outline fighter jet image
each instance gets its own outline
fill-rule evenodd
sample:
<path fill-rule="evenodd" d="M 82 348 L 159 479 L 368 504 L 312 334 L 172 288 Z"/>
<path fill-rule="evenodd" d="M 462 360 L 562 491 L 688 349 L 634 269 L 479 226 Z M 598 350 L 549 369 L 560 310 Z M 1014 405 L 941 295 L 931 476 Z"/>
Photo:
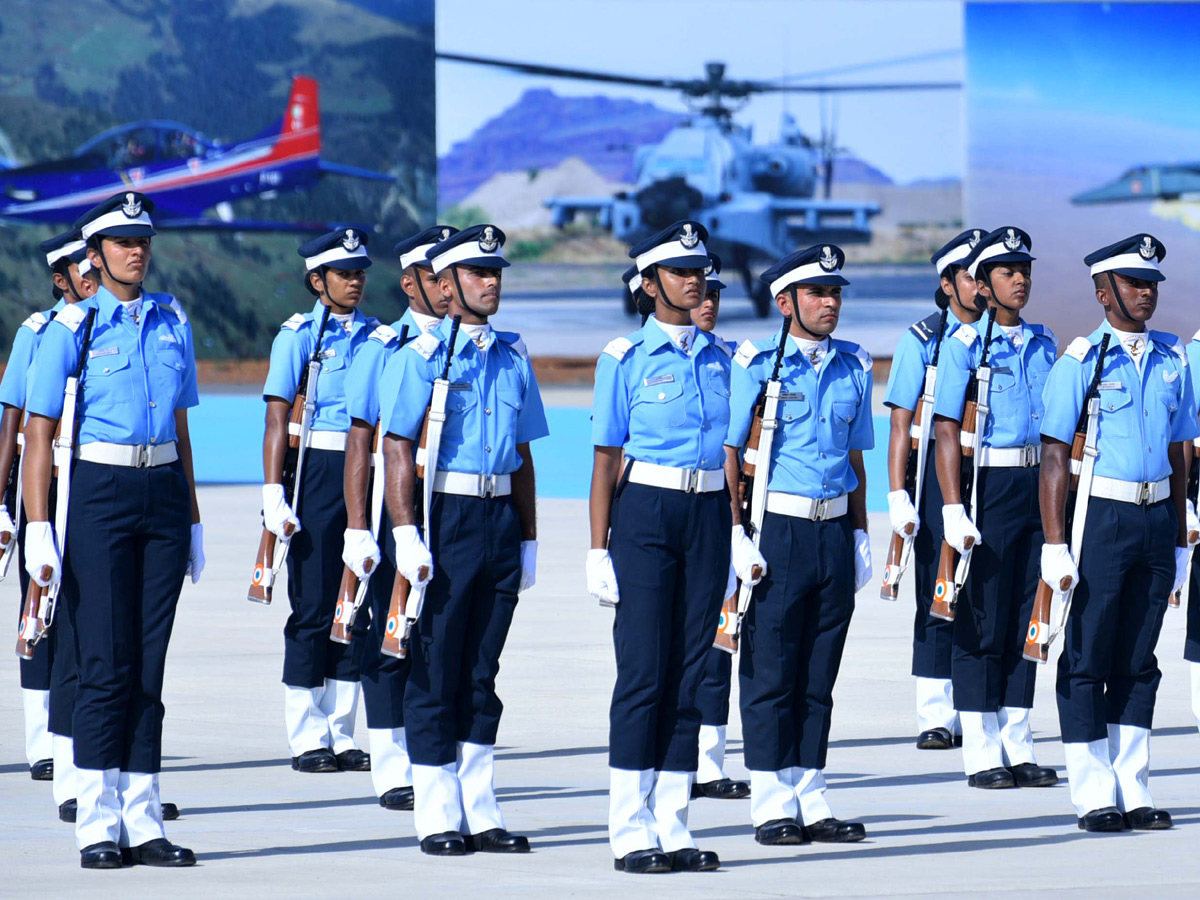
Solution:
<path fill-rule="evenodd" d="M 1134 166 L 1111 183 L 1079 193 L 1070 199 L 1073 204 L 1080 205 L 1152 200 L 1200 200 L 1200 163 L 1180 164 L 1154 164 Z"/>

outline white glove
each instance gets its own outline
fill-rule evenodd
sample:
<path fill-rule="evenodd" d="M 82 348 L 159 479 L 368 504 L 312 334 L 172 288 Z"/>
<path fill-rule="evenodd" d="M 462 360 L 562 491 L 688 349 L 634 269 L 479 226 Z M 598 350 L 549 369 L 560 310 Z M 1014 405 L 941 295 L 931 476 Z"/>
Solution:
<path fill-rule="evenodd" d="M 17 533 L 17 529 L 7 509 L 6 505 L 0 504 L 0 533 L 8 533 L 10 536 L 8 541 L 0 544 L 0 550 L 4 550 L 8 548 L 15 537 Z"/>
<path fill-rule="evenodd" d="M 887 498 L 889 517 L 892 529 L 896 534 L 903 537 L 910 536 L 915 536 L 920 524 L 920 518 L 906 490 L 896 490 L 888 493 Z M 906 530 L 911 523 L 911 531 Z"/>
<path fill-rule="evenodd" d="M 734 525 L 732 529 L 731 546 L 731 563 L 737 575 L 742 582 L 752 586 L 758 584 L 767 571 L 767 563 L 741 525 Z M 759 567 L 760 571 L 756 578 L 753 573 L 754 567 Z"/>
<path fill-rule="evenodd" d="M 521 541 L 520 580 L 517 592 L 523 592 L 534 586 L 536 579 L 536 568 L 538 544 L 536 540 Z"/>
<path fill-rule="evenodd" d="M 1041 550 L 1040 575 L 1045 583 L 1050 586 L 1055 593 L 1063 593 L 1061 583 L 1064 578 L 1069 578 L 1070 582 L 1067 589 L 1075 587 L 1079 581 L 1079 574 L 1075 563 L 1066 544 L 1053 544 L 1043 543 Z"/>
<path fill-rule="evenodd" d="M 871 580 L 873 573 L 870 544 L 868 533 L 861 529 L 855 529 L 853 533 L 854 541 L 855 589 L 856 593 Z"/>
<path fill-rule="evenodd" d="M 206 565 L 206 560 L 203 547 L 203 527 L 201 523 L 191 524 L 191 533 L 187 567 L 184 575 L 190 576 L 193 584 L 197 584 Z"/>
<path fill-rule="evenodd" d="M 59 558 L 54 539 L 51 523 L 47 521 L 27 522 L 25 537 L 25 567 L 29 575 L 39 586 L 46 587 L 59 582 L 61 571 Z M 51 577 L 47 580 L 42 577 L 44 567 L 48 567 L 52 570 Z"/>
<path fill-rule="evenodd" d="M 1196 508 L 1193 501 L 1189 500 L 1186 503 L 1186 527 L 1189 546 L 1193 546 L 1200 541 L 1200 517 L 1198 517 Z M 1196 534 L 1196 541 L 1191 537 Z M 1200 460 L 1198 462 L 1194 464 L 1200 464 Z"/>
<path fill-rule="evenodd" d="M 948 504 L 943 506 L 944 540 L 961 554 L 967 551 L 966 538 L 972 538 L 974 546 L 982 543 L 980 532 L 967 514 L 962 504 Z"/>
<path fill-rule="evenodd" d="M 1175 576 L 1174 583 L 1171 593 L 1172 595 L 1180 591 L 1188 576 L 1191 547 L 1185 547 L 1181 548 L 1175 547 Z"/>
<path fill-rule="evenodd" d="M 738 592 L 738 581 L 736 572 L 731 562 L 724 597 L 727 599 L 732 597 Z"/>
<path fill-rule="evenodd" d="M 619 590 L 610 554 L 607 549 L 588 549 L 585 566 L 588 592 L 603 605 L 616 606 L 619 602 Z"/>
<path fill-rule="evenodd" d="M 415 588 L 427 583 L 433 578 L 433 557 L 423 542 L 416 525 L 402 525 L 393 528 L 393 535 L 396 547 L 396 568 L 405 579 Z M 423 569 L 425 577 L 420 577 Z"/>
<path fill-rule="evenodd" d="M 370 531 L 366 529 L 354 529 L 348 528 L 344 530 L 342 561 L 355 575 L 360 580 L 366 580 L 379 564 L 381 557 L 379 548 Z M 366 564 L 370 560 L 370 567 Z"/>
<path fill-rule="evenodd" d="M 284 488 L 282 484 L 270 483 L 263 485 L 262 491 L 263 503 L 263 515 L 264 527 L 282 539 L 287 539 L 291 536 L 285 533 L 285 525 L 290 522 L 293 526 L 293 534 L 301 530 L 300 522 L 293 511 L 285 501 Z"/>

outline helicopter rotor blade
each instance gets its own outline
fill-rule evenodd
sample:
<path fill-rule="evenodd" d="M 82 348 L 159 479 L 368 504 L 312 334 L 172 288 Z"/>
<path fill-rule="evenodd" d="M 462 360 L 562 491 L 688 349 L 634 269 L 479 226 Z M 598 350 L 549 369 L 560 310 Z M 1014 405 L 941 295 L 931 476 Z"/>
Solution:
<path fill-rule="evenodd" d="M 782 84 L 800 81 L 806 81 L 816 78 L 851 73 L 923 62 L 961 57 L 964 52 L 959 48 L 949 48 L 935 51 L 830 68 L 803 73 L 784 75 L 777 83 Z"/>
<path fill-rule="evenodd" d="M 628 85 L 660 89 L 679 90 L 689 93 L 695 90 L 700 82 L 663 78 L 633 76 L 508 60 L 442 51 L 435 53 L 436 59 L 500 68 L 527 74 Z"/>
<path fill-rule="evenodd" d="M 821 94 L 832 93 L 921 91 L 930 90 L 958 90 L 962 88 L 962 82 L 904 82 L 882 83 L 797 85 L 760 82 L 750 84 L 749 93 L 814 93 Z"/>

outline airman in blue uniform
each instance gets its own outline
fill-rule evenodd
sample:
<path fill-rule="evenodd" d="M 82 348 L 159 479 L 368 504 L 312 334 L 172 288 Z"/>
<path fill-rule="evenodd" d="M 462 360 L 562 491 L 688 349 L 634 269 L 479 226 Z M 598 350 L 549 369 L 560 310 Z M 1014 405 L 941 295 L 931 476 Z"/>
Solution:
<path fill-rule="evenodd" d="M 163 716 L 162 687 L 166 652 L 180 590 L 187 574 L 197 581 L 204 566 L 203 539 L 194 487 L 186 410 L 198 403 L 192 331 L 179 302 L 168 295 L 145 293 L 141 286 L 150 261 L 153 202 L 137 192 L 126 192 L 101 204 L 77 220 L 91 265 L 100 270 L 101 285 L 94 296 L 64 308 L 44 330 L 27 396 L 26 459 L 23 483 L 27 525 L 26 568 L 40 585 L 46 568 L 64 580 L 68 616 L 74 626 L 78 682 L 72 720 L 78 803 L 76 835 L 84 868 L 116 868 L 124 861 L 159 866 L 194 865 L 193 853 L 166 840 L 158 784 Z M 64 406 L 64 388 L 85 349 L 64 558 L 60 563 L 48 511 L 52 439 Z M 90 336 L 85 323 L 94 312 Z"/>
<path fill-rule="evenodd" d="M 903 535 L 910 524 L 917 529 L 913 544 L 916 608 L 913 632 L 912 674 L 915 678 L 918 730 L 917 749 L 949 749 L 961 743 L 961 731 L 953 702 L 951 681 L 952 623 L 930 615 L 942 536 L 941 519 L 942 496 L 937 482 L 932 424 L 925 458 L 919 511 L 914 507 L 906 486 L 906 471 L 912 438 L 916 436 L 915 414 L 923 394 L 927 366 L 938 366 L 945 341 L 963 324 L 975 325 L 986 306 L 981 299 L 976 306 L 976 284 L 962 262 L 986 232 L 971 228 L 953 238 L 930 257 L 941 283 L 934 296 L 940 310 L 915 323 L 901 337 L 893 357 L 884 402 L 890 409 L 888 465 L 890 491 L 888 501 L 890 523 L 896 534 Z"/>
<path fill-rule="evenodd" d="M 289 521 L 296 528 L 287 559 L 290 614 L 284 628 L 285 718 L 293 768 L 303 772 L 369 771 L 371 758 L 356 746 L 353 733 L 359 695 L 360 660 L 364 641 L 360 631 L 350 645 L 335 644 L 328 639 L 342 571 L 342 544 L 347 521 L 343 489 L 346 441 L 352 420 L 347 408 L 346 382 L 351 363 L 380 323 L 359 311 L 371 262 L 367 252 L 368 235 L 362 229 L 351 227 L 329 233 L 297 248 L 305 264 L 304 286 L 318 300 L 309 314 L 297 313 L 284 322 L 274 341 L 263 396 L 267 406 L 264 445 L 263 521 L 266 528 L 282 538 Z M 289 454 L 288 437 L 300 428 L 288 420 L 303 375 L 316 351 L 320 355 L 320 374 L 307 390 L 316 403 L 302 473 L 299 498 L 285 497 L 283 474 Z M 331 310 L 325 332 L 318 335 L 326 306 Z"/>
<path fill-rule="evenodd" d="M 871 404 L 873 361 L 860 345 L 831 337 L 840 317 L 844 254 L 840 248 L 823 244 L 790 254 L 761 275 L 782 314 L 791 316 L 789 334 L 741 344 L 734 357 L 730 422 L 725 442 L 729 468 L 735 472 L 750 433 L 756 400 L 764 383 L 770 381 L 781 338 L 787 342 L 781 358 L 779 420 L 766 472 L 760 460 L 755 477 L 767 477 L 766 512 L 756 549 L 735 514 L 732 560 L 739 578 L 756 586 L 744 619 L 739 673 L 745 763 L 751 774 L 751 818 L 758 843 L 772 845 L 863 840 L 864 825 L 835 818 L 826 800 L 824 779 L 835 684 L 857 592 L 871 577 L 863 452 L 874 446 Z"/>
<path fill-rule="evenodd" d="M 408 604 L 425 595 L 409 647 L 411 670 L 405 691 L 403 713 L 415 789 L 414 824 L 424 853 L 455 856 L 468 852 L 529 852 L 529 840 L 506 830 L 493 788 L 494 754 L 502 705 L 494 687 L 499 661 L 520 593 L 535 583 L 537 544 L 534 468 L 530 444 L 549 432 L 533 368 L 519 334 L 494 330 L 489 321 L 500 305 L 504 233 L 493 225 L 477 225 L 453 235 L 427 251 L 442 297 L 449 299 L 449 315 L 461 318 L 461 327 L 451 348 L 452 323 L 445 320 L 395 353 L 385 374 L 388 390 L 398 391 L 385 423 L 386 500 L 393 527 L 396 569 L 414 586 Z M 443 376 L 449 354 L 448 403 L 437 459 L 422 460 L 433 491 L 423 539 L 415 521 L 417 451 L 435 381 Z"/>
<path fill-rule="evenodd" d="M 45 327 L 68 302 L 77 302 L 95 291 L 95 282 L 81 275 L 89 269 L 83 240 L 76 231 L 68 231 L 42 243 L 40 247 L 52 272 L 52 290 L 56 303 L 51 309 L 34 313 L 24 320 L 14 335 L 0 390 L 3 417 L 0 421 L 0 472 L 8 481 L 4 495 L 0 497 L 0 532 L 11 534 L 18 544 L 10 549 L 20 556 L 19 575 L 22 605 L 28 586 L 28 576 L 23 567 L 22 537 L 25 519 L 16 505 L 16 476 L 23 437 L 18 433 L 22 422 L 27 385 L 37 347 Z M 64 630 L 60 629 L 36 645 L 33 659 L 20 661 L 20 679 L 24 712 L 26 755 L 33 780 L 52 780 L 55 767 L 53 731 L 50 727 L 52 678 L 57 640 Z M 55 798 L 68 781 L 61 777 L 55 787 Z M 69 750 L 69 726 L 64 735 L 66 742 L 62 746 Z M 71 767 L 70 759 L 63 759 L 66 766 Z M 67 794 L 60 803 L 74 797 Z"/>
<path fill-rule="evenodd" d="M 23 538 L 25 519 L 16 503 L 16 481 L 22 437 L 19 433 L 36 350 L 46 325 L 69 303 L 76 303 L 94 294 L 97 284 L 86 255 L 86 244 L 75 229 L 40 244 L 52 274 L 52 292 L 56 302 L 53 308 L 31 314 L 21 325 L 14 336 L 0 390 L 3 416 L 0 426 L 0 473 L 7 475 L 9 489 L 0 500 L 0 531 L 12 534 L 17 543 L 22 604 L 30 581 L 24 569 Z M 26 755 L 33 780 L 53 779 L 55 802 L 60 806 L 60 816 L 69 816 L 75 805 L 70 719 L 74 692 L 75 673 L 71 628 L 62 615 L 57 628 L 35 646 L 33 660 L 20 660 L 20 677 L 24 711 Z"/>
<path fill-rule="evenodd" d="M 1200 482 L 1200 440 L 1192 443 L 1186 506 L 1186 528 L 1192 552 L 1189 569 L 1187 615 L 1187 629 L 1184 656 L 1189 665 L 1192 709 L 1198 725 L 1200 727 L 1200 566 L 1196 565 L 1194 536 L 1200 536 L 1200 519 L 1197 515 L 1198 492 Z M 1193 396 L 1200 397 L 1200 332 L 1198 330 L 1186 346 L 1193 392 Z"/>
<path fill-rule="evenodd" d="M 1050 786 L 1058 782 L 1055 771 L 1036 765 L 1029 715 L 1033 704 L 1036 664 L 1022 658 L 1023 637 L 1033 606 L 1037 580 L 1036 554 L 1042 540 L 1038 498 L 1039 428 L 1043 411 L 1042 394 L 1058 345 L 1050 329 L 1023 321 L 1021 313 L 1031 299 L 1031 238 L 1020 228 L 1002 227 L 983 236 L 963 261 L 989 311 L 976 325 L 960 325 L 943 345 L 935 393 L 936 468 L 943 499 L 944 540 L 962 554 L 970 537 L 973 541 L 969 573 L 953 625 L 954 650 L 952 664 L 953 694 L 962 729 L 964 767 L 970 786 L 985 789 Z M 990 392 L 978 401 L 987 414 L 978 435 L 978 479 L 973 491 L 978 503 L 968 514 L 963 506 L 972 498 L 961 496 L 962 422 L 971 375 L 985 360 L 991 371 Z"/>
<path fill-rule="evenodd" d="M 609 835 L 617 870 L 635 873 L 714 870 L 721 864 L 715 852 L 699 850 L 687 826 L 688 804 L 697 769 L 700 714 L 696 698 L 728 581 L 731 503 L 725 475 L 722 443 L 729 418 L 729 349 L 693 325 L 690 313 L 704 302 L 709 256 L 704 244 L 708 232 L 696 222 L 679 222 L 631 248 L 644 296 L 655 305 L 654 314 L 639 331 L 609 343 L 597 362 L 593 408 L 594 461 L 590 504 L 591 544 L 586 565 L 588 591 L 603 604 L 616 607 L 613 630 L 618 672 L 610 709 L 610 792 Z"/>
<path fill-rule="evenodd" d="M 750 787 L 747 782 L 729 778 L 724 769 L 732 671 L 732 654 L 713 646 L 706 653 L 703 676 L 697 694 L 697 703 L 701 716 L 698 768 L 692 791 L 692 798 L 742 799 L 750 795 Z M 723 345 L 731 357 L 737 347 L 715 334 L 719 310 L 721 291 L 727 287 L 720 279 L 721 261 L 718 255 L 710 253 L 710 265 L 706 273 L 706 290 L 704 302 L 690 312 L 692 323 L 719 346 Z M 736 587 L 735 578 L 729 587 Z"/>
<path fill-rule="evenodd" d="M 345 387 L 351 426 L 347 441 L 344 487 L 347 515 L 342 558 L 360 579 L 366 577 L 366 560 L 374 563 L 368 586 L 370 624 L 364 649 L 361 683 L 367 721 L 373 785 L 384 809 L 413 809 L 412 774 L 403 721 L 403 699 L 409 668 L 408 661 L 380 653 L 395 572 L 391 527 L 386 511 L 382 511 L 377 540 L 370 531 L 367 499 L 372 465 L 372 443 L 382 437 L 377 432 L 382 410 L 388 416 L 396 390 L 381 391 L 386 363 L 409 341 L 436 328 L 444 318 L 450 299 L 441 296 L 426 254 L 437 243 L 458 232 L 454 227 L 437 225 L 396 244 L 393 250 L 402 268 L 401 286 L 410 304 L 398 321 L 376 327 L 351 363 Z M 382 479 L 382 471 L 373 476 Z"/>
<path fill-rule="evenodd" d="M 1091 335 L 1074 339 L 1053 367 L 1045 391 L 1045 414 L 1041 423 L 1043 462 L 1041 493 L 1045 538 L 1041 556 L 1041 576 L 1050 586 L 1076 585 L 1058 665 L 1057 699 L 1071 797 L 1081 828 L 1089 831 L 1154 830 L 1172 827 L 1169 812 L 1155 807 L 1149 789 L 1149 742 L 1160 672 L 1154 652 L 1170 593 L 1183 584 L 1188 556 L 1185 513 L 1186 445 L 1200 436 L 1200 427 L 1187 352 L 1177 336 L 1145 328 L 1156 308 L 1165 247 L 1150 234 L 1136 234 L 1084 257 L 1106 319 Z M 1105 335 L 1109 338 L 1098 381 L 1099 415 L 1094 471 L 1082 540 L 1076 559 L 1068 548 L 1066 518 L 1072 444 Z"/>

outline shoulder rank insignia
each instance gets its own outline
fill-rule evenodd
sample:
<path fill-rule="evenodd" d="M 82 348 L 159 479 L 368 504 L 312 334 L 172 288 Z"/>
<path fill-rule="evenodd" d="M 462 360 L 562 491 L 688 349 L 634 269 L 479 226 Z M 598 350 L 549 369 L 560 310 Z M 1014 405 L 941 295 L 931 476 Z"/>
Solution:
<path fill-rule="evenodd" d="M 941 318 L 941 312 L 935 312 L 910 326 L 909 331 L 924 344 L 936 338 L 940 326 Z"/>
<path fill-rule="evenodd" d="M 1090 340 L 1086 337 L 1081 336 L 1072 340 L 1064 352 L 1064 355 L 1068 356 L 1082 363 L 1092 346 Z"/>
<path fill-rule="evenodd" d="M 86 311 L 81 308 L 84 304 L 69 304 L 57 315 L 56 320 L 69 328 L 72 332 L 76 332 L 86 317 Z"/>
<path fill-rule="evenodd" d="M 763 352 L 751 340 L 744 340 L 738 347 L 736 352 L 733 358 L 736 363 L 747 369 L 756 356 Z"/>
<path fill-rule="evenodd" d="M 508 345 L 517 355 L 523 359 L 528 359 L 528 351 L 519 333 L 497 331 L 495 332 L 497 339 Z"/>
<path fill-rule="evenodd" d="M 294 314 L 281 325 L 281 328 L 287 328 L 293 331 L 297 331 L 304 325 L 307 320 L 305 316 L 300 313 Z"/>
<path fill-rule="evenodd" d="M 370 334 L 368 339 L 376 341 L 386 346 L 398 337 L 397 332 L 389 326 L 385 325 L 378 325 Z"/>
<path fill-rule="evenodd" d="M 623 360 L 633 346 L 633 342 L 626 337 L 618 337 L 609 342 L 605 347 L 602 352 L 611 356 L 619 362 Z"/>
<path fill-rule="evenodd" d="M 424 333 L 407 344 L 405 347 L 410 348 L 427 360 L 431 358 L 441 344 L 440 339 L 435 335 L 431 333 Z"/>
<path fill-rule="evenodd" d="M 968 347 L 972 346 L 979 335 L 975 328 L 971 325 L 963 323 L 955 330 L 952 336 Z"/>
<path fill-rule="evenodd" d="M 168 308 L 174 312 L 178 319 L 180 324 L 188 324 L 188 319 L 180 303 L 177 298 L 172 297 L 167 305 Z"/>
<path fill-rule="evenodd" d="M 42 312 L 34 312 L 22 322 L 21 327 L 26 327 L 31 329 L 35 334 L 40 333 L 49 320 Z"/>

